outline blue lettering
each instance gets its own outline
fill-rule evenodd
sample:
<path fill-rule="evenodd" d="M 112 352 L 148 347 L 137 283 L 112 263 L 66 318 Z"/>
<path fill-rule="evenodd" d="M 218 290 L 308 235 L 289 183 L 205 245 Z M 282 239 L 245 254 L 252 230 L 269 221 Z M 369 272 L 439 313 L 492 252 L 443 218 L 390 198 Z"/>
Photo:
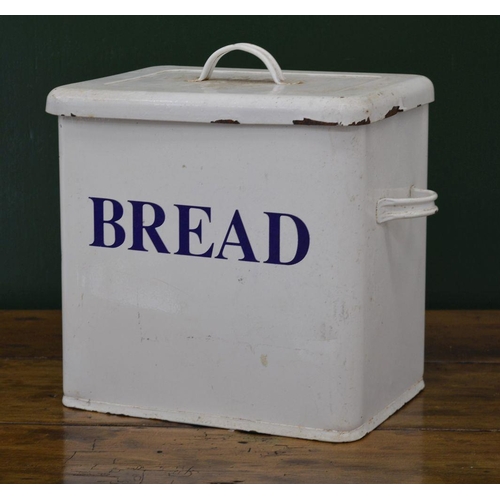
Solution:
<path fill-rule="evenodd" d="M 89 245 L 92 246 L 110 248 L 116 248 L 123 244 L 125 237 L 125 232 L 122 226 L 116 222 L 122 218 L 124 210 L 122 206 L 118 201 L 111 199 L 92 197 L 88 197 L 92 200 L 94 207 L 94 241 Z M 107 246 L 104 241 L 104 224 L 108 224 L 112 226 L 114 230 L 114 242 Z M 104 220 L 104 202 L 111 202 L 113 209 L 113 214 L 110 220 Z"/>
<path fill-rule="evenodd" d="M 284 265 L 292 265 L 296 264 L 304 259 L 308 251 L 310 243 L 310 238 L 308 230 L 306 226 L 302 220 L 295 216 L 290 214 L 275 213 L 269 212 L 265 212 L 269 218 L 269 259 L 263 263 L 266 263 Z M 288 262 L 282 262 L 280 259 L 280 242 L 281 238 L 280 231 L 280 222 L 282 217 L 287 217 L 292 219 L 297 229 L 298 241 L 296 253 L 293 259 Z"/>
<path fill-rule="evenodd" d="M 239 259 L 240 261 L 259 262 L 255 257 L 249 239 L 238 210 L 236 210 L 225 237 L 219 253 L 215 258 L 220 259 L 228 259 L 222 255 L 226 245 L 239 246 L 243 252 L 243 258 Z M 228 239 L 233 227 L 238 238 L 238 242 L 229 242 Z"/>
<path fill-rule="evenodd" d="M 299 218 L 292 214 L 269 212 L 264 212 L 269 218 L 269 258 L 263 263 L 290 266 L 301 262 L 307 255 L 310 245 L 310 236 L 306 224 Z M 126 236 L 124 227 L 119 223 L 124 214 L 124 207 L 116 200 L 108 198 L 88 197 L 93 201 L 94 213 L 94 239 L 90 246 L 109 248 L 115 248 L 120 246 L 124 243 Z M 145 252 L 149 251 L 144 246 L 144 232 L 148 236 L 158 253 L 169 254 L 168 250 L 157 230 L 166 220 L 165 212 L 160 205 L 150 202 L 128 200 L 132 207 L 132 244 L 128 249 Z M 202 245 L 202 224 L 204 216 L 200 216 L 199 221 L 195 228 L 190 226 L 192 210 L 199 210 L 205 214 L 211 224 L 211 207 L 206 207 L 176 204 L 179 214 L 179 245 L 176 255 L 183 255 L 209 258 L 213 256 L 215 243 L 211 243 L 207 249 L 201 253 L 192 253 L 191 248 L 191 234 L 195 235 Z M 228 260 L 224 255 L 227 246 L 233 246 L 240 247 L 242 254 L 240 261 L 253 262 L 260 262 L 256 258 L 241 216 L 239 210 L 235 210 L 229 226 L 221 245 L 219 252 L 214 258 L 224 260 Z M 291 260 L 283 261 L 281 255 L 281 226 L 283 218 L 288 218 L 293 222 L 297 235 L 297 245 L 294 256 Z M 147 225 L 144 222 L 144 208 L 147 204 L 153 212 L 153 221 Z M 108 229 L 113 231 L 113 235 L 107 234 L 108 238 L 113 237 L 113 242 L 105 242 L 105 224 L 108 224 Z M 111 208 L 111 216 L 105 219 L 104 213 L 106 207 Z M 233 233 L 232 241 L 228 240 Z"/>
<path fill-rule="evenodd" d="M 165 213 L 161 207 L 154 203 L 128 200 L 133 209 L 132 215 L 133 231 L 133 244 L 128 250 L 147 251 L 144 247 L 144 241 L 143 236 L 145 230 L 156 249 L 160 253 L 169 253 L 169 252 L 161 239 L 156 229 L 164 223 L 165 219 Z M 146 227 L 143 222 L 143 209 L 146 204 L 152 207 L 154 211 L 154 222 Z"/>
<path fill-rule="evenodd" d="M 201 210 L 207 214 L 209 223 L 211 220 L 211 211 L 210 207 L 206 207 L 182 205 L 175 205 L 179 211 L 179 249 L 175 254 L 182 255 L 205 257 L 212 257 L 212 255 L 214 244 L 212 244 L 208 250 L 201 254 L 195 254 L 190 252 L 190 233 L 193 233 L 198 236 L 200 243 L 202 243 L 202 237 L 201 220 L 196 228 L 190 228 L 189 213 L 190 209 L 196 209 Z"/>

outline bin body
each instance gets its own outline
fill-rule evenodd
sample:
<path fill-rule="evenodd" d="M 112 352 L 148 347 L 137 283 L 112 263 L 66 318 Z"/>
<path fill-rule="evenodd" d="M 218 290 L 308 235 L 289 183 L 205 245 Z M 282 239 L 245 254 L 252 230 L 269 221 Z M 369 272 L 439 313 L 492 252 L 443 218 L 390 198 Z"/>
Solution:
<path fill-rule="evenodd" d="M 426 217 L 378 222 L 379 199 L 408 199 L 413 187 L 427 187 L 428 103 L 355 126 L 336 125 L 300 115 L 284 123 L 245 123 L 245 111 L 214 115 L 210 121 L 188 112 L 185 122 L 178 118 L 149 117 L 130 111 L 130 116 L 97 116 L 92 112 L 99 103 L 95 93 L 84 97 L 93 109 L 86 113 L 84 104 L 55 96 L 49 111 L 59 115 L 61 192 L 64 404 L 75 408 L 328 441 L 357 440 L 382 422 L 423 388 Z M 249 86 L 239 78 L 210 82 L 209 91 L 218 85 Z M 141 109 L 137 102 L 125 109 Z"/>

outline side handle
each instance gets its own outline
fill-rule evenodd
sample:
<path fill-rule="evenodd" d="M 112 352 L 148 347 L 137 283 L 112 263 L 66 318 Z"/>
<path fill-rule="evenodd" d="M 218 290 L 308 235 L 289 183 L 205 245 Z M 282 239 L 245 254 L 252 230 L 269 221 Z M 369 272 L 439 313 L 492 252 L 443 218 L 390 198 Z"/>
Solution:
<path fill-rule="evenodd" d="M 377 223 L 381 224 L 392 220 L 413 218 L 420 217 L 424 217 L 432 215 L 438 211 L 438 207 L 434 203 L 438 196 L 436 192 L 425 189 L 419 189 L 412 186 L 410 190 L 410 198 L 382 198 L 377 202 L 376 213 L 376 219 Z"/>

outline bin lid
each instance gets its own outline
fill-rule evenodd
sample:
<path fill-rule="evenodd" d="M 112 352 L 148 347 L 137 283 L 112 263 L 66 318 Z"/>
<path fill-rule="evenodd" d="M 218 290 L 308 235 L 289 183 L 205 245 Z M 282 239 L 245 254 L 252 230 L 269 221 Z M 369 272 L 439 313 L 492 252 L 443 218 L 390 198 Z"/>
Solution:
<path fill-rule="evenodd" d="M 434 101 L 434 90 L 429 78 L 417 75 L 295 71 L 282 71 L 270 53 L 254 45 L 242 43 L 228 46 L 218 50 L 208 59 L 203 69 L 198 67 L 166 66 L 152 67 L 122 74 L 63 86 L 55 89 L 48 95 L 46 110 L 50 114 L 76 117 L 184 122 L 294 125 L 320 125 L 343 126 L 367 125 Z M 220 58 L 230 50 L 243 50 L 259 57 L 266 64 L 267 70 L 214 68 Z"/>

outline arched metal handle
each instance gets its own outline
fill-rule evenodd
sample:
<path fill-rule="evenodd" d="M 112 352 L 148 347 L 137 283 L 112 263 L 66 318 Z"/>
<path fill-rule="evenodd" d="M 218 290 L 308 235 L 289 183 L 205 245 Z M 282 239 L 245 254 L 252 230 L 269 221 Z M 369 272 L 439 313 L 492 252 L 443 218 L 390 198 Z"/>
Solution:
<path fill-rule="evenodd" d="M 410 198 L 384 198 L 379 200 L 377 204 L 376 215 L 376 221 L 380 224 L 391 220 L 409 218 L 422 217 L 431 215 L 437 212 L 438 208 L 434 202 L 438 196 L 436 192 L 429 190 L 415 188 L 412 186 L 410 190 Z"/>
<path fill-rule="evenodd" d="M 197 81 L 201 81 L 209 79 L 220 58 L 229 52 L 236 50 L 244 51 L 252 54 L 259 58 L 265 65 L 271 74 L 273 79 L 276 84 L 285 84 L 283 73 L 279 65 L 272 55 L 261 47 L 247 43 L 238 43 L 223 47 L 212 54 L 207 60 Z"/>

